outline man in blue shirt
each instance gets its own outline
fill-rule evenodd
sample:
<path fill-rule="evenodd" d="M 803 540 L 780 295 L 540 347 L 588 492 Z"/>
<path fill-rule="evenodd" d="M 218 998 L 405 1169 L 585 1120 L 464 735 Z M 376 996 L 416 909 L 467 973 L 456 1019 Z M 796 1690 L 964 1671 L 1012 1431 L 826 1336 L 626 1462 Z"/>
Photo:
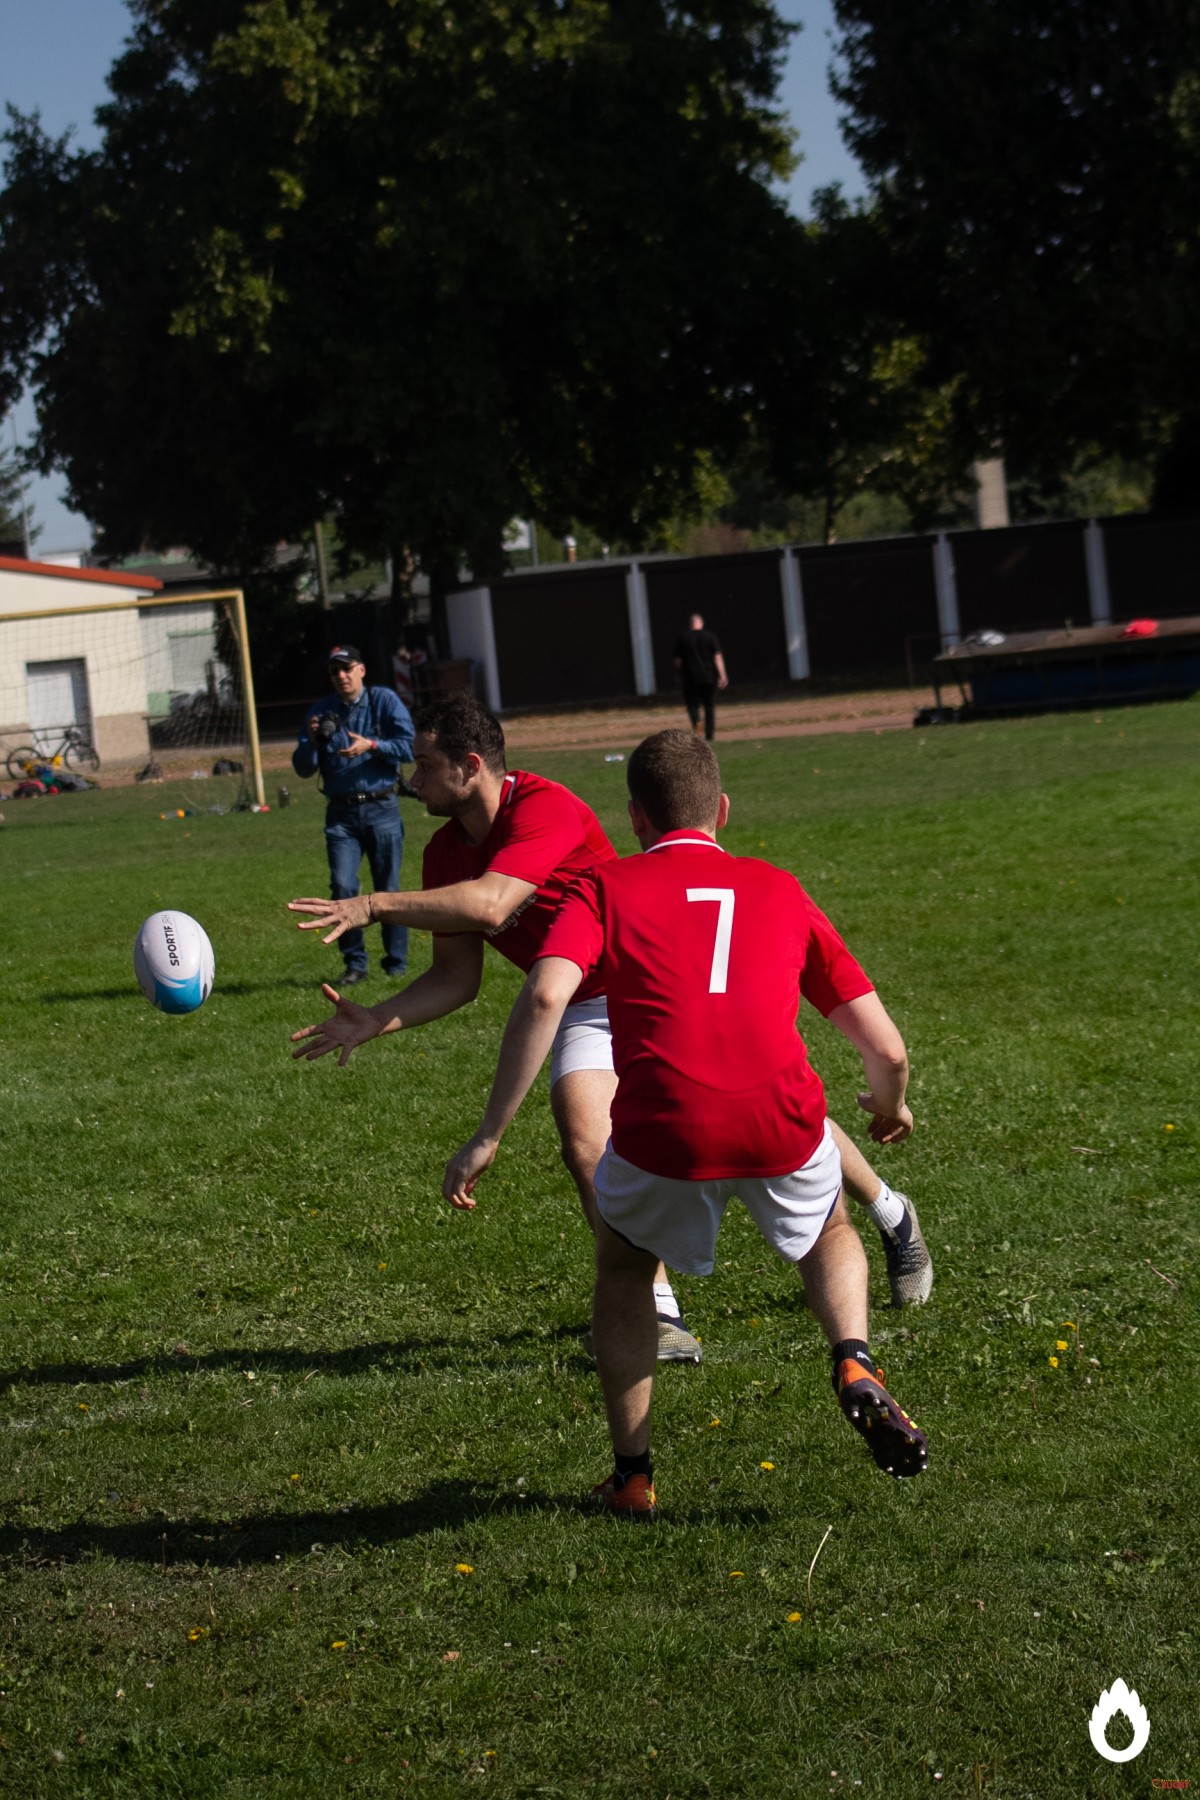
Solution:
<path fill-rule="evenodd" d="M 338 645 L 329 652 L 329 671 L 333 690 L 310 709 L 291 760 L 296 774 L 306 779 L 319 771 L 327 801 L 325 833 L 333 899 L 345 899 L 359 894 L 359 869 L 364 853 L 369 862 L 375 892 L 398 890 L 404 830 L 395 792 L 399 765 L 411 759 L 414 730 L 410 712 L 392 689 L 366 687 L 364 663 L 355 645 Z M 368 958 L 362 929 L 345 932 L 339 942 L 346 963 L 340 986 L 353 985 L 367 979 Z M 382 924 L 384 971 L 392 977 L 404 975 L 407 966 L 408 932 L 404 925 Z"/>

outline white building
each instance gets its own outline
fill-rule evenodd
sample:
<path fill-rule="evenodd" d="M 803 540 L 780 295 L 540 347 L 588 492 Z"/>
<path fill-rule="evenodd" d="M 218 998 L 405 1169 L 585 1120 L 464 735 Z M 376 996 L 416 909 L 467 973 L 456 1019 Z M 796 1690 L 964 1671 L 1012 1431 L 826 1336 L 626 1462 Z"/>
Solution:
<path fill-rule="evenodd" d="M 143 616 L 134 603 L 159 593 L 163 584 L 151 577 L 0 557 L 0 738 L 5 749 L 31 741 L 46 750 L 67 726 L 77 725 L 89 735 L 103 761 L 143 760 L 149 752 L 149 720 L 166 712 L 171 694 L 196 687 L 195 670 L 215 654 L 212 605 L 151 608 Z"/>

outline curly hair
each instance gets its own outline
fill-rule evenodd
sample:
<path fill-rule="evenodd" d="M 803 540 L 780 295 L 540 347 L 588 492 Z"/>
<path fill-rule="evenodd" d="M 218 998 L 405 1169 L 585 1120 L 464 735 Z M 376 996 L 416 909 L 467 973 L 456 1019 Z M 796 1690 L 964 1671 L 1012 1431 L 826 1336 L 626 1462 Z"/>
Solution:
<path fill-rule="evenodd" d="M 497 774 L 506 772 L 505 740 L 500 721 L 469 689 L 463 689 L 435 696 L 416 707 L 413 714 L 415 730 L 436 740 L 436 745 L 452 762 L 461 765 L 469 754 L 477 754 L 488 769 Z"/>

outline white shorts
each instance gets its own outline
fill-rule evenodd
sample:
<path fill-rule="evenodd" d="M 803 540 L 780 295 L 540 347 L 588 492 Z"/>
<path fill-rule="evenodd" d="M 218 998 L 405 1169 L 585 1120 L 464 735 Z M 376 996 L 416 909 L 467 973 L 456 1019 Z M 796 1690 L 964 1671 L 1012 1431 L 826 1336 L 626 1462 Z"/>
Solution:
<path fill-rule="evenodd" d="M 605 997 L 575 1002 L 566 1008 L 555 1036 L 551 1052 L 550 1084 L 552 1088 L 564 1075 L 578 1071 L 597 1070 L 613 1072 L 612 1038 Z"/>
<path fill-rule="evenodd" d="M 820 1145 L 801 1169 L 789 1175 L 700 1181 L 662 1177 L 644 1171 L 617 1155 L 609 1142 L 595 1174 L 595 1189 L 599 1211 L 607 1224 L 635 1247 L 648 1251 L 674 1270 L 706 1276 L 713 1271 L 718 1228 L 729 1200 L 740 1197 L 768 1244 L 786 1261 L 799 1262 L 813 1247 L 839 1196 L 842 1178 L 840 1157 L 827 1122 Z"/>

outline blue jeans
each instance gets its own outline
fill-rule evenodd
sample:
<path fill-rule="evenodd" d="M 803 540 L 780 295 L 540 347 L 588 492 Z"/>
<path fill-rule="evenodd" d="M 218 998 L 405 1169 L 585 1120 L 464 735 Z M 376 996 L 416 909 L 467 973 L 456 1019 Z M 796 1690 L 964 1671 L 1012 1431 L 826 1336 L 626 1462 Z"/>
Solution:
<path fill-rule="evenodd" d="M 359 870 L 364 854 L 368 860 L 375 891 L 397 891 L 403 846 L 404 826 L 395 795 L 389 794 L 357 806 L 331 800 L 327 807 L 325 833 L 331 880 L 331 895 L 335 900 L 359 894 Z M 383 968 L 389 974 L 403 974 L 408 961 L 408 929 L 403 925 L 382 924 Z M 348 968 L 367 970 L 368 958 L 362 929 L 352 929 L 337 940 Z"/>

